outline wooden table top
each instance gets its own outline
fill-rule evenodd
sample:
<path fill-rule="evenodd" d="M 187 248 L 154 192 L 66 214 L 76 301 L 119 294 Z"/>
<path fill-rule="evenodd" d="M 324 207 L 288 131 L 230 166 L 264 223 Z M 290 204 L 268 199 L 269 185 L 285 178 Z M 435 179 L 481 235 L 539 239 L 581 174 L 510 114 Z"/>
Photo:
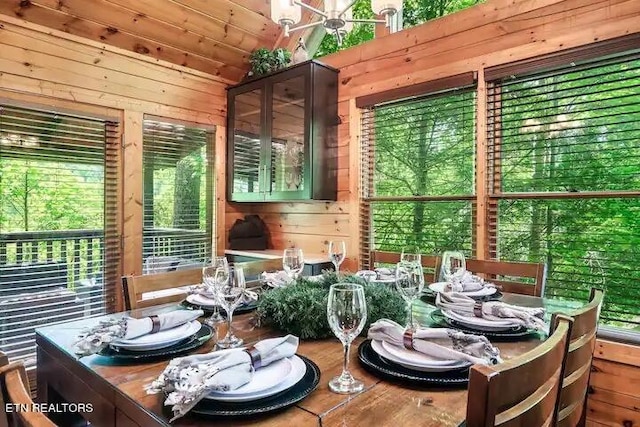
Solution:
<path fill-rule="evenodd" d="M 357 358 L 357 347 L 364 340 L 360 337 L 354 342 L 350 356 L 350 369 L 355 377 L 364 381 L 366 389 L 358 395 L 349 396 L 336 394 L 329 391 L 327 384 L 330 379 L 342 371 L 342 347 L 337 339 L 301 341 L 298 352 L 314 361 L 322 371 L 318 388 L 305 399 L 285 411 L 255 419 L 236 422 L 197 419 L 187 416 L 171 424 L 175 426 L 241 425 L 252 426 L 292 425 L 297 426 L 391 426 L 408 425 L 408 419 L 413 426 L 456 426 L 465 419 L 467 390 L 413 389 L 384 381 L 365 371 L 360 365 Z M 163 395 L 146 395 L 143 386 L 153 381 L 164 369 L 169 361 L 117 366 L 107 358 L 94 355 L 78 359 L 73 353 L 72 346 L 78 333 L 101 318 L 82 320 L 39 329 L 37 333 L 37 344 L 81 378 L 86 383 L 114 399 L 118 408 L 142 426 L 169 425 L 168 418 L 169 412 L 162 408 Z M 252 313 L 234 317 L 234 331 L 249 344 L 262 339 L 282 334 L 267 328 L 252 328 Z M 541 341 L 535 338 L 530 340 L 495 344 L 500 348 L 503 358 L 508 359 L 536 347 Z M 541 298 L 507 294 L 504 301 L 529 306 L 540 306 L 545 304 Z M 129 312 L 134 317 L 177 309 L 177 305 L 164 305 Z M 200 353 L 211 351 L 214 339 L 196 351 Z M 123 316 L 123 312 L 108 317 Z"/>

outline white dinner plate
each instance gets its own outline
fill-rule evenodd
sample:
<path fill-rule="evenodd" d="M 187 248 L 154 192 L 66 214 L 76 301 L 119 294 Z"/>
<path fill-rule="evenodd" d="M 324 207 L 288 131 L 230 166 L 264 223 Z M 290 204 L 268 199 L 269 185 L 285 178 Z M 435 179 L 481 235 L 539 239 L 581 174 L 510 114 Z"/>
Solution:
<path fill-rule="evenodd" d="M 147 334 L 133 339 L 113 341 L 112 345 L 121 348 L 132 351 L 140 351 L 153 350 L 168 347 L 181 341 L 198 332 L 202 326 L 198 320 L 194 320 L 179 326 L 152 334 Z"/>
<path fill-rule="evenodd" d="M 467 292 L 460 292 L 463 294 L 472 297 L 476 297 L 492 295 L 496 293 L 497 288 L 488 286 L 483 288 L 479 290 Z M 447 282 L 437 282 L 429 285 L 429 289 L 435 292 L 440 293 L 450 292 L 449 290 L 445 290 L 448 284 Z"/>
<path fill-rule="evenodd" d="M 428 367 L 439 366 L 445 366 L 457 364 L 460 361 L 454 360 L 447 360 L 435 358 L 420 352 L 414 350 L 410 350 L 404 347 L 398 347 L 382 340 L 381 345 L 386 351 L 397 358 L 397 360 L 401 360 L 408 364 L 416 366 L 424 366 Z"/>
<path fill-rule="evenodd" d="M 217 305 L 216 300 L 208 297 L 204 295 L 195 293 L 197 294 L 191 294 L 186 297 L 186 301 L 195 305 L 209 307 L 213 307 Z"/>
<path fill-rule="evenodd" d="M 444 316 L 468 328 L 483 331 L 504 331 L 521 325 L 519 323 L 508 320 L 490 320 L 478 317 L 468 317 L 462 316 L 451 310 L 442 309 L 441 311 Z"/>
<path fill-rule="evenodd" d="M 449 363 L 445 365 L 437 363 L 437 362 L 431 365 L 425 363 L 421 356 L 427 356 L 417 352 L 414 352 L 420 360 L 418 363 L 412 361 L 408 361 L 404 358 L 400 358 L 390 352 L 383 346 L 383 342 L 372 340 L 371 344 L 373 350 L 381 356 L 399 365 L 409 369 L 426 372 L 443 372 L 456 369 L 461 369 L 471 365 L 471 363 L 467 361 L 461 361 L 453 360 L 445 361 Z"/>
<path fill-rule="evenodd" d="M 245 402 L 268 397 L 288 389 L 293 386 L 304 377 L 306 370 L 306 366 L 303 360 L 295 355 L 293 356 L 271 364 L 255 371 L 253 378 L 250 382 L 235 390 L 226 392 L 211 392 L 205 397 L 206 399 L 230 402 Z M 272 365 L 281 364 L 289 366 L 289 371 L 287 375 L 278 379 L 275 372 L 280 372 L 282 367 L 277 368 Z"/>

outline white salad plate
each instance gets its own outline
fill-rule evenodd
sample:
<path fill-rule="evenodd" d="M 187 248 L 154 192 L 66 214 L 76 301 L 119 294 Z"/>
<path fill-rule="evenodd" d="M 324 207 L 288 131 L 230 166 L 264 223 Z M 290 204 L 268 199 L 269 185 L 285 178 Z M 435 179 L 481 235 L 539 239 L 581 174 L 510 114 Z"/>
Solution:
<path fill-rule="evenodd" d="M 491 295 L 496 294 L 497 288 L 490 286 L 488 286 L 481 289 L 475 291 L 465 292 L 461 292 L 461 293 L 470 297 L 478 297 Z M 437 293 L 441 293 L 450 292 L 447 288 L 448 282 L 437 282 L 429 285 L 429 289 Z"/>
<path fill-rule="evenodd" d="M 462 316 L 451 310 L 442 309 L 441 311 L 444 316 L 468 328 L 480 331 L 504 331 L 516 327 L 520 327 L 519 323 L 505 319 L 506 320 L 493 320 L 477 317 L 468 317 Z"/>
<path fill-rule="evenodd" d="M 444 360 L 432 358 L 422 353 L 390 345 L 384 342 L 373 340 L 371 343 L 372 349 L 381 356 L 399 365 L 412 370 L 427 372 L 443 372 L 457 369 L 461 369 L 471 365 L 470 362 L 462 360 Z M 392 351 L 387 350 L 392 347 Z M 402 357 L 399 356 L 401 353 Z"/>
<path fill-rule="evenodd" d="M 152 334 L 150 333 L 136 338 L 124 340 L 118 340 L 111 343 L 112 346 L 132 351 L 142 351 L 153 350 L 171 346 L 193 335 L 199 331 L 202 326 L 198 320 L 194 320 L 179 326 Z"/>

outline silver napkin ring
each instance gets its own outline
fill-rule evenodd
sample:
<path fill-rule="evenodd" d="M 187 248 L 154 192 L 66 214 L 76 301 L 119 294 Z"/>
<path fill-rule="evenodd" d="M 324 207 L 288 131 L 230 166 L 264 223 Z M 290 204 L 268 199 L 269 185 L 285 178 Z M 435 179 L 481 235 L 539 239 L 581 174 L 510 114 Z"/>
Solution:
<path fill-rule="evenodd" d="M 149 316 L 152 322 L 152 329 L 150 333 L 156 333 L 160 331 L 161 323 L 160 325 L 160 320 L 158 315 L 151 315 L 153 316 Z"/>
<path fill-rule="evenodd" d="M 251 359 L 251 362 L 254 369 L 259 369 L 262 365 L 261 356 L 259 351 L 254 347 L 247 348 L 244 352 L 248 353 Z"/>
<path fill-rule="evenodd" d="M 474 306 L 473 310 L 475 317 L 483 318 L 483 314 L 482 307 L 483 307 L 481 302 L 477 302 L 473 304 L 475 305 Z"/>
<path fill-rule="evenodd" d="M 405 330 L 405 331 L 403 335 L 403 343 L 404 347 L 410 350 L 414 350 L 413 342 L 413 338 L 414 332 L 410 329 Z"/>

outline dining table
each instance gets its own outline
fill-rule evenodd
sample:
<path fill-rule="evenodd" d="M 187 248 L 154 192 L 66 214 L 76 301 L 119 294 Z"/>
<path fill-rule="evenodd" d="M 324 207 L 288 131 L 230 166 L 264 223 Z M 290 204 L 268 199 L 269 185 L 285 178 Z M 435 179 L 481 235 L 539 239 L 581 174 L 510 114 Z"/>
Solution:
<path fill-rule="evenodd" d="M 365 370 L 358 360 L 357 346 L 366 338 L 358 337 L 352 344 L 349 367 L 354 376 L 364 382 L 364 391 L 353 395 L 344 395 L 331 392 L 327 385 L 330 379 L 341 373 L 343 361 L 343 347 L 337 339 L 301 340 L 297 352 L 311 360 L 320 368 L 321 375 L 318 387 L 303 400 L 281 411 L 250 418 L 197 417 L 189 414 L 170 423 L 171 411 L 163 405 L 163 394 L 147 394 L 144 388 L 162 373 L 170 360 L 131 364 L 118 363 L 105 356 L 95 355 L 80 357 L 74 354 L 73 345 L 81 331 L 104 319 L 126 316 L 142 317 L 180 309 L 179 304 L 166 304 L 151 307 L 44 327 L 37 330 L 37 401 L 51 405 L 75 403 L 84 405 L 66 406 L 78 411 L 50 412 L 49 416 L 60 426 L 74 426 L 86 421 L 95 427 L 218 426 L 339 426 L 343 427 L 394 426 L 458 426 L 466 417 L 467 389 L 415 386 L 384 380 Z M 265 325 L 257 325 L 254 312 L 234 316 L 233 329 L 249 345 L 266 338 L 285 335 Z M 533 349 L 545 340 L 545 334 L 533 334 L 525 339 L 494 343 L 500 350 L 501 357 L 507 360 Z M 574 306 L 575 302 L 566 304 L 538 297 L 504 293 L 503 300 L 508 303 L 531 307 L 546 307 L 548 311 Z M 414 315 L 419 322 L 426 322 L 434 307 L 420 301 L 414 308 Z M 215 349 L 214 337 L 192 353 L 205 353 Z M 217 334 L 226 333 L 222 326 Z"/>

